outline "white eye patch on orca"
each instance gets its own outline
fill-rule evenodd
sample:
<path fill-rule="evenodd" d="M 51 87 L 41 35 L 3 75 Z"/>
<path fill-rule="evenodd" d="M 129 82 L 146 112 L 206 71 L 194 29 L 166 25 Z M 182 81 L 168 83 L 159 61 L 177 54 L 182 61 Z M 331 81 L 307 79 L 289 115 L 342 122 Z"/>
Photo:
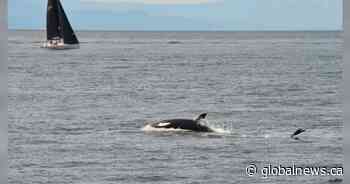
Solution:
<path fill-rule="evenodd" d="M 158 123 L 157 126 L 161 127 L 170 125 L 172 123 L 166 122 L 162 123 Z"/>

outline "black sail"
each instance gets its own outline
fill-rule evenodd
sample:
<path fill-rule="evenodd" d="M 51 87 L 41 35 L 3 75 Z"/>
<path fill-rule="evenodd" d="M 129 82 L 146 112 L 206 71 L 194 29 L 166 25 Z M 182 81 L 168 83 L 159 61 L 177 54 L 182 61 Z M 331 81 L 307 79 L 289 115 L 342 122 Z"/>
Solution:
<path fill-rule="evenodd" d="M 60 22 L 62 28 L 61 32 L 64 40 L 64 43 L 69 44 L 79 44 L 79 42 L 70 24 L 63 8 L 59 0 L 58 1 L 58 2 Z"/>
<path fill-rule="evenodd" d="M 48 0 L 47 13 L 47 38 L 48 40 L 57 39 L 57 37 L 61 37 L 61 35 L 59 29 L 58 29 L 60 25 L 59 12 L 59 5 L 57 0 Z"/>

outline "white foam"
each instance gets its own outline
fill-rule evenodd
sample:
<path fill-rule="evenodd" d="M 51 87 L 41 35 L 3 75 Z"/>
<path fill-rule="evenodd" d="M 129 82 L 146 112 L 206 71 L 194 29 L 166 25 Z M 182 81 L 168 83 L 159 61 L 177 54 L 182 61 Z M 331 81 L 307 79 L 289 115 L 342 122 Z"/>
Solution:
<path fill-rule="evenodd" d="M 201 124 L 208 127 L 216 133 L 223 134 L 230 134 L 231 132 L 232 131 L 219 127 L 211 126 L 208 120 L 204 119 L 200 121 Z"/>
<path fill-rule="evenodd" d="M 150 126 L 152 125 L 147 125 L 141 129 L 143 130 L 141 131 L 145 131 L 149 132 L 153 131 L 164 132 L 185 132 L 190 130 L 181 129 L 169 128 L 157 128 Z"/>
<path fill-rule="evenodd" d="M 217 133 L 224 134 L 230 134 L 231 132 L 231 131 L 223 129 L 224 128 L 218 128 L 208 127 L 211 129 L 215 132 Z"/>

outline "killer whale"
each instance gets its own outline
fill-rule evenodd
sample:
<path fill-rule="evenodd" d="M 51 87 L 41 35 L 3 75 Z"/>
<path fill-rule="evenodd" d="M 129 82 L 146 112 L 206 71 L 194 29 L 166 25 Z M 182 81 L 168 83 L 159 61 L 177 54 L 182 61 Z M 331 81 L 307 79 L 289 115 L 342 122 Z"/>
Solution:
<path fill-rule="evenodd" d="M 296 139 L 300 139 L 298 137 L 294 137 L 306 131 L 305 129 L 300 128 L 296 130 L 291 136 L 291 138 Z"/>
<path fill-rule="evenodd" d="M 208 113 L 203 113 L 193 119 L 171 119 L 163 120 L 153 123 L 150 124 L 150 126 L 154 128 L 171 129 L 180 129 L 193 131 L 198 132 L 214 132 L 212 129 L 207 126 L 200 124 L 200 121 L 206 118 L 207 114 Z"/>

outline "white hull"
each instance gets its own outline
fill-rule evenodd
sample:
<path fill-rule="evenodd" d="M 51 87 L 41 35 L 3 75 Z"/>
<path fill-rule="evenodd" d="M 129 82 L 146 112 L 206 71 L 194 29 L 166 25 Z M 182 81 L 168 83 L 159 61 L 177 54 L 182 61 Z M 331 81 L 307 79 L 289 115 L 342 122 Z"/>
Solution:
<path fill-rule="evenodd" d="M 45 43 L 40 47 L 42 48 L 53 49 L 58 50 L 73 49 L 79 49 L 80 47 L 80 45 L 78 44 L 68 44 L 60 43 L 54 44 L 46 42 L 47 43 Z"/>

